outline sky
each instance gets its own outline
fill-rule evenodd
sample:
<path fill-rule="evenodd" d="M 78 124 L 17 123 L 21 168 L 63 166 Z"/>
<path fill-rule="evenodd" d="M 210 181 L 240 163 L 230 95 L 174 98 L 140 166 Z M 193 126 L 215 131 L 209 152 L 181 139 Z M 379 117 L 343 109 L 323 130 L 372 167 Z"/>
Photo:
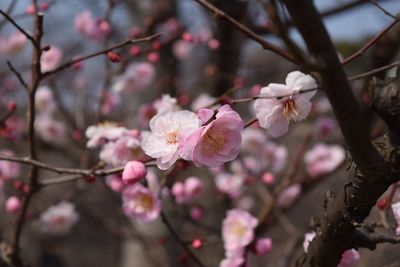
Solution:
<path fill-rule="evenodd" d="M 393 20 L 372 4 L 368 3 L 338 15 L 330 17 L 325 20 L 326 25 L 330 33 L 335 40 L 356 40 L 378 32 L 386 26 Z M 400 13 L 400 0 L 387 0 L 380 3 L 384 8 L 393 14 Z M 340 3 L 350 2 L 349 1 L 331 0 L 318 0 L 314 1 L 320 10 L 324 10 Z"/>

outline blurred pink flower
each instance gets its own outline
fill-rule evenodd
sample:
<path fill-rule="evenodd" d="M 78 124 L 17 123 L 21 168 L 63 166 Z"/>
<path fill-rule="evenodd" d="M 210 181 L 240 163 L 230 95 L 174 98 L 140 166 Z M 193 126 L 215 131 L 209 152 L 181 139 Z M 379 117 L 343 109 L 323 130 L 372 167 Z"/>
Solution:
<path fill-rule="evenodd" d="M 255 112 L 261 127 L 266 128 L 273 137 L 278 137 L 287 133 L 290 121 L 297 122 L 305 119 L 311 110 L 311 103 L 309 100 L 315 95 L 316 91 L 311 91 L 306 93 L 296 94 L 299 91 L 308 89 L 317 88 L 317 82 L 311 75 L 307 75 L 298 71 L 290 72 L 286 79 L 286 85 L 272 83 L 261 89 L 260 98 L 255 101 L 254 106 Z M 289 95 L 291 96 L 281 97 L 279 96 Z M 267 99 L 261 97 L 272 97 Z"/>
<path fill-rule="evenodd" d="M 358 251 L 354 249 L 349 249 L 351 250 L 347 250 L 343 253 L 342 258 L 338 266 L 339 267 L 350 267 L 354 265 L 360 258 L 359 252 Z"/>
<path fill-rule="evenodd" d="M 199 111 L 199 110 L 207 108 L 210 105 L 217 99 L 206 93 L 202 93 L 196 97 L 192 102 L 191 105 L 191 109 L 194 111 Z"/>
<path fill-rule="evenodd" d="M 220 262 L 220 263 L 219 267 L 241 267 L 245 261 L 244 256 L 242 255 L 233 255 L 233 256 L 226 258 Z"/>
<path fill-rule="evenodd" d="M 222 236 L 224 243 L 225 250 L 228 252 L 243 248 L 252 242 L 254 238 L 254 230 L 258 223 L 258 220 L 246 211 L 238 209 L 232 209 L 227 212 L 227 217 L 223 220 L 222 231 Z"/>
<path fill-rule="evenodd" d="M 129 65 L 126 70 L 122 75 L 117 76 L 113 82 L 112 91 L 119 93 L 125 91 L 141 91 L 145 89 L 149 86 L 153 79 L 155 75 L 155 69 L 154 65 L 147 62 L 137 62 Z"/>
<path fill-rule="evenodd" d="M 10 196 L 7 200 L 5 205 L 6 207 L 6 212 L 12 214 L 18 212 L 21 207 L 21 202 L 19 198 L 15 196 Z"/>
<path fill-rule="evenodd" d="M 215 120 L 212 121 L 207 125 L 191 131 L 186 131 L 179 135 L 178 139 L 179 143 L 179 152 L 182 158 L 186 160 L 192 160 L 197 167 L 205 165 L 209 167 L 217 167 L 222 165 L 226 162 L 230 161 L 236 158 L 240 151 L 242 139 L 241 138 L 241 131 L 243 130 L 244 124 L 241 118 L 237 112 L 233 111 L 229 105 L 224 105 L 218 109 Z"/>
<path fill-rule="evenodd" d="M 400 226 L 400 201 L 398 202 L 397 202 L 391 205 L 392 210 L 396 221 L 398 226 Z"/>
<path fill-rule="evenodd" d="M 330 135 L 337 127 L 336 121 L 331 117 L 327 116 L 319 116 L 315 122 L 318 133 L 322 138 L 324 138 Z"/>
<path fill-rule="evenodd" d="M 287 208 L 293 204 L 300 194 L 302 190 L 301 185 L 297 183 L 291 185 L 282 191 L 279 195 L 277 200 L 277 204 L 278 206 L 283 208 Z"/>
<path fill-rule="evenodd" d="M 215 184 L 217 189 L 221 192 L 226 194 L 232 198 L 235 198 L 240 195 L 244 185 L 246 177 L 243 175 L 235 174 L 231 174 L 226 172 L 222 172 L 215 175 Z"/>
<path fill-rule="evenodd" d="M 139 222 L 146 223 L 150 222 L 154 220 L 159 216 L 161 209 L 161 203 L 156 193 L 151 191 L 140 184 L 136 184 L 127 187 L 122 193 L 123 209 L 124 212 L 127 216 L 138 220 Z"/>
<path fill-rule="evenodd" d="M 182 182 L 176 182 L 172 187 L 172 194 L 174 195 L 176 202 L 180 204 L 184 203 L 188 203 L 199 197 L 203 191 L 203 187 L 204 187 L 202 180 L 196 177 L 189 177 Z"/>
<path fill-rule="evenodd" d="M 22 35 L 22 33 L 18 31 L 13 33 L 10 36 L 6 37 L 0 37 L 0 55 L 10 54 L 14 54 L 17 53 L 23 48 L 27 41 L 27 39 L 23 33 Z"/>
<path fill-rule="evenodd" d="M 121 193 L 126 186 L 124 182 L 122 180 L 121 176 L 116 174 L 114 174 L 106 177 L 106 183 L 113 191 Z"/>
<path fill-rule="evenodd" d="M 78 14 L 75 16 L 74 25 L 75 23 L 75 28 L 78 32 L 82 34 L 88 38 L 95 40 L 99 40 L 103 38 L 107 32 L 101 29 L 99 24 L 92 14 L 89 10 L 86 10 Z"/>
<path fill-rule="evenodd" d="M 304 239 L 303 244 L 303 248 L 306 253 L 308 252 L 308 248 L 312 240 L 315 238 L 316 234 L 314 231 L 312 232 L 306 233 Z"/>
<path fill-rule="evenodd" d="M 329 173 L 333 171 L 344 161 L 345 157 L 345 153 L 344 149 L 340 146 L 336 145 L 328 145 L 321 143 L 317 144 L 310 150 L 305 153 L 304 159 L 306 166 L 307 171 L 311 177 L 318 177 Z"/>
<path fill-rule="evenodd" d="M 287 162 L 288 153 L 286 147 L 277 144 L 271 141 L 266 137 L 265 133 L 262 129 L 256 128 L 248 128 L 243 131 L 242 136 L 243 140 L 242 145 L 243 160 L 246 167 L 256 173 L 263 171 L 267 169 L 275 173 L 281 172 L 285 166 Z M 263 158 L 265 160 L 260 161 L 259 158 Z"/>
<path fill-rule="evenodd" d="M 117 124 L 110 122 L 106 122 L 95 125 L 92 125 L 87 128 L 85 132 L 86 137 L 89 139 L 86 145 L 89 148 L 93 148 L 104 144 L 109 141 L 113 141 L 118 139 L 127 130 L 126 128 L 117 126 Z"/>
<path fill-rule="evenodd" d="M 120 136 L 113 140 L 110 140 L 102 146 L 99 156 L 101 160 L 115 167 L 123 165 L 131 160 L 142 160 L 146 157 L 141 147 L 141 140 L 140 133 L 137 129 L 130 130 L 126 129 L 123 131 L 121 131 Z"/>
<path fill-rule="evenodd" d="M 120 103 L 121 100 L 120 95 L 117 94 L 111 91 L 106 91 L 102 98 L 100 111 L 103 115 L 107 115 L 111 113 Z"/>
<path fill-rule="evenodd" d="M 165 170 L 167 169 L 175 163 L 179 156 L 178 149 L 178 137 L 182 131 L 198 128 L 200 123 L 198 117 L 194 113 L 184 110 L 186 111 L 179 111 L 162 113 L 155 116 L 150 120 L 150 128 L 151 132 L 143 132 L 142 148 L 147 155 L 157 159 L 157 165 L 160 169 Z"/>
<path fill-rule="evenodd" d="M 10 140 L 13 141 L 19 138 L 24 134 L 25 128 L 25 124 L 23 119 L 15 116 L 12 116 L 4 122 L 5 127 L 0 127 L 0 136 L 10 141 Z"/>
<path fill-rule="evenodd" d="M 20 164 L 15 162 L 10 161 L 0 160 L 0 180 L 6 181 L 5 180 L 17 178 L 20 174 L 21 168 Z M 10 150 L 6 149 L 0 151 L 0 155 L 5 156 L 15 156 L 14 152 Z"/>
<path fill-rule="evenodd" d="M 78 222 L 79 216 L 76 211 L 74 205 L 69 202 L 63 201 L 56 205 L 50 207 L 44 212 L 40 216 L 40 222 L 42 231 L 51 234 L 64 234 L 70 231 L 71 228 Z"/>
<path fill-rule="evenodd" d="M 130 161 L 126 163 L 122 174 L 122 180 L 127 184 L 131 185 L 136 183 L 146 177 L 147 173 L 146 167 L 142 162 L 134 160 L 135 161 Z"/>
<path fill-rule="evenodd" d="M 187 42 L 182 40 L 177 40 L 173 45 L 173 52 L 176 58 L 180 59 L 178 60 L 183 60 L 187 59 L 193 50 L 194 46 L 193 44 Z"/>
<path fill-rule="evenodd" d="M 41 114 L 43 115 L 38 116 L 35 122 L 35 128 L 38 134 L 42 139 L 42 140 L 47 142 L 52 143 L 60 144 L 66 141 L 66 131 L 64 123 L 58 120 L 54 119 L 52 115 L 45 114 Z"/>
<path fill-rule="evenodd" d="M 176 98 L 169 96 L 171 95 L 165 94 L 161 96 L 162 97 L 154 101 L 153 105 L 156 110 L 157 114 L 168 112 L 177 111 L 181 110 L 181 109 Z"/>
<path fill-rule="evenodd" d="M 153 104 L 152 103 L 148 103 L 146 104 L 142 104 L 139 108 L 138 112 L 137 113 L 137 119 L 139 124 L 141 128 L 148 128 L 149 124 L 149 122 L 157 113 L 157 112 Z"/>
<path fill-rule="evenodd" d="M 56 107 L 56 105 L 53 94 L 52 90 L 47 86 L 40 86 L 37 90 L 35 97 L 35 105 L 38 111 L 43 112 L 53 112 Z"/>
<path fill-rule="evenodd" d="M 44 72 L 50 71 L 55 69 L 59 64 L 62 58 L 63 53 L 61 49 L 55 46 L 50 46 L 50 49 L 46 51 L 43 51 L 41 58 L 41 71 Z"/>

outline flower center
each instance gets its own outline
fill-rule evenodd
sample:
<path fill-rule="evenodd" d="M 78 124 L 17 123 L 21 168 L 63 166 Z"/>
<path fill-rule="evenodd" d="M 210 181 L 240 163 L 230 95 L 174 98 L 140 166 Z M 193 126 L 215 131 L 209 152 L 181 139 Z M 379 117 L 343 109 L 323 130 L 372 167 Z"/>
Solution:
<path fill-rule="evenodd" d="M 283 105 L 283 115 L 289 119 L 289 120 L 293 120 L 298 114 L 298 112 L 296 110 L 296 103 L 294 99 L 293 98 L 289 98 Z"/>
<path fill-rule="evenodd" d="M 246 227 L 241 223 L 237 221 L 235 221 L 231 223 L 230 228 L 230 232 L 234 235 L 239 237 L 244 235 L 246 231 Z"/>
<path fill-rule="evenodd" d="M 167 144 L 176 144 L 178 141 L 178 134 L 175 130 L 174 132 L 171 132 L 166 134 Z"/>
<path fill-rule="evenodd" d="M 214 130 L 215 131 L 210 130 L 212 131 L 208 131 L 204 136 L 204 140 L 206 145 L 214 151 L 219 151 L 224 147 L 227 142 L 227 138 L 226 137 L 222 131 Z"/>

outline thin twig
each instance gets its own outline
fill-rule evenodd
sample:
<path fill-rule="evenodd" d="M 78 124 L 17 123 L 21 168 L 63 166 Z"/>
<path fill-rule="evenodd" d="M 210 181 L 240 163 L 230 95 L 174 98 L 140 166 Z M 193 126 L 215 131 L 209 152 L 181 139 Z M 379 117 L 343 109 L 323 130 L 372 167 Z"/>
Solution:
<path fill-rule="evenodd" d="M 28 89 L 28 85 L 27 84 L 23 78 L 20 72 L 16 70 L 13 66 L 10 61 L 7 61 L 7 64 L 9 68 L 14 74 L 17 78 L 21 84 L 26 90 Z"/>
<path fill-rule="evenodd" d="M 388 25 L 385 29 L 380 32 L 362 47 L 360 49 L 350 56 L 343 60 L 341 61 L 342 65 L 345 65 L 357 58 L 361 56 L 372 46 L 379 40 L 391 29 L 400 21 L 396 18 L 395 20 Z"/>
<path fill-rule="evenodd" d="M 377 1 L 373 0 L 367 0 L 374 5 L 379 9 L 386 15 L 394 19 L 395 20 L 399 19 L 394 15 L 389 12 L 378 3 Z"/>
<path fill-rule="evenodd" d="M 365 77 L 370 76 L 375 74 L 389 69 L 400 65 L 400 61 L 396 61 L 392 63 L 375 69 L 373 69 L 369 71 L 353 76 L 348 78 L 349 82 L 350 81 L 361 79 Z"/>
<path fill-rule="evenodd" d="M 265 49 L 272 51 L 293 63 L 297 64 L 296 59 L 287 51 L 282 48 L 275 45 L 266 41 L 266 40 L 256 33 L 244 25 L 227 14 L 212 4 L 205 0 L 193 0 L 195 1 L 207 9 L 218 19 L 225 20 L 233 26 L 258 43 Z"/>
<path fill-rule="evenodd" d="M 200 260 L 190 249 L 187 245 L 186 242 L 181 239 L 174 229 L 163 211 L 161 213 L 161 217 L 162 221 L 169 231 L 172 236 L 175 240 L 182 248 L 193 260 L 197 265 L 201 267 L 205 267 L 205 266 Z"/>
<path fill-rule="evenodd" d="M 157 33 L 143 38 L 137 39 L 129 39 L 121 42 L 108 48 L 90 54 L 85 56 L 83 56 L 67 62 L 61 65 L 53 70 L 49 71 L 43 73 L 43 77 L 46 77 L 56 73 L 69 67 L 70 67 L 75 64 L 94 57 L 104 54 L 108 53 L 108 52 L 125 46 L 139 43 L 144 42 L 149 42 L 156 38 L 157 38 L 162 35 L 161 33 Z"/>
<path fill-rule="evenodd" d="M 36 167 L 42 169 L 50 171 L 61 174 L 77 174 L 85 176 L 104 176 L 117 173 L 122 172 L 125 166 L 121 166 L 107 169 L 95 169 L 97 170 L 89 169 L 84 169 L 68 168 L 52 166 L 37 160 L 33 159 L 29 157 L 16 157 L 10 156 L 0 155 L 0 160 L 16 162 Z M 152 160 L 144 162 L 146 166 L 153 166 Z"/>
<path fill-rule="evenodd" d="M 37 42 L 35 40 L 35 39 L 20 26 L 15 22 L 13 18 L 10 17 L 7 13 L 0 9 L 0 14 L 4 16 L 5 18 L 6 19 L 12 24 L 28 39 L 33 43 Z"/>

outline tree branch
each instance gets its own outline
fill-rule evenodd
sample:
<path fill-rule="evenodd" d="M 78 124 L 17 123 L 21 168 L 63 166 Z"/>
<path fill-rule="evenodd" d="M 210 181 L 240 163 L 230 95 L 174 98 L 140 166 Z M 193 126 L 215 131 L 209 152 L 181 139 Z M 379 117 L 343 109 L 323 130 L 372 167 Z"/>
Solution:
<path fill-rule="evenodd" d="M 259 35 L 254 32 L 244 25 L 210 3 L 206 0 L 193 0 L 195 1 L 207 9 L 218 19 L 224 20 L 231 24 L 231 25 L 239 30 L 247 36 L 255 41 L 261 45 L 265 49 L 272 51 L 286 59 L 291 62 L 296 64 L 298 63 L 294 57 L 287 51 L 266 41 Z"/>

